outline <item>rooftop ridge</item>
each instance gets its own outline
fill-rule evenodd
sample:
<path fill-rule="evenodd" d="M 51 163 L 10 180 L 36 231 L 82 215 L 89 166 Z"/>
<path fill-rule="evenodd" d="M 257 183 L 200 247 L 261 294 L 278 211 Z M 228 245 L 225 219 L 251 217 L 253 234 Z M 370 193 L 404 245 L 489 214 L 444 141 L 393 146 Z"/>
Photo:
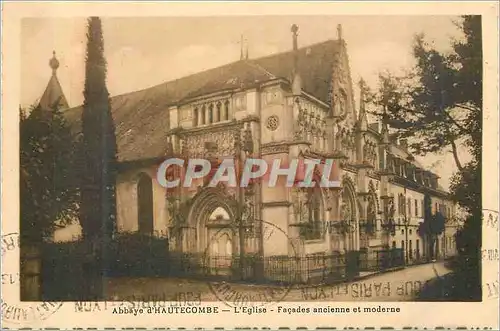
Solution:
<path fill-rule="evenodd" d="M 298 51 L 305 50 L 309 48 L 318 46 L 330 43 L 337 43 L 340 41 L 333 39 L 327 39 L 327 40 L 319 42 L 302 46 L 297 49 Z M 270 58 L 277 56 L 288 54 L 293 52 L 293 49 L 289 49 L 291 50 L 275 53 L 274 53 L 250 60 L 251 61 L 257 61 Z"/>
<path fill-rule="evenodd" d="M 181 80 L 191 78 L 195 76 L 200 74 L 209 72 L 213 70 L 219 70 L 223 68 L 232 66 L 242 61 L 245 61 L 250 64 L 254 65 L 254 67 L 264 71 L 268 76 L 276 78 L 276 76 L 261 66 L 258 61 L 281 56 L 292 53 L 294 51 L 291 49 L 286 51 L 271 54 L 252 59 L 237 60 L 215 67 L 209 68 L 186 75 L 147 87 L 111 96 L 110 97 L 111 100 L 116 98 L 116 99 L 130 95 L 136 93 L 144 92 L 150 90 L 155 89 L 163 87 L 161 86 L 167 87 L 168 84 L 172 84 Z M 318 42 L 311 44 L 302 46 L 298 48 L 299 51 L 318 46 L 330 43 L 337 43 L 340 41 L 333 39 L 329 39 L 324 41 Z M 80 105 L 73 107 L 67 109 L 67 111 L 78 108 L 82 106 L 82 103 Z"/>

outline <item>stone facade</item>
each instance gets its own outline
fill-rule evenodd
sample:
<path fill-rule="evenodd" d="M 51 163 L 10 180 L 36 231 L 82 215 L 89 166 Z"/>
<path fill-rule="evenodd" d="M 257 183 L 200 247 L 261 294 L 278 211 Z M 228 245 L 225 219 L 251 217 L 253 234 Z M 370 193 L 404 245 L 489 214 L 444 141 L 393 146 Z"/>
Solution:
<path fill-rule="evenodd" d="M 162 109 L 171 127 L 165 129 L 165 157 L 208 158 L 217 161 L 227 158 L 243 159 L 250 157 L 265 159 L 269 164 L 275 159 L 334 159 L 336 164 L 330 178 L 341 180 L 341 188 L 316 188 L 308 189 L 290 188 L 278 184 L 274 188 L 258 182 L 246 189 L 227 188 L 223 185 L 209 189 L 202 180 L 193 182 L 191 188 L 167 191 L 156 181 L 158 162 L 148 166 L 136 166 L 121 172 L 117 185 L 118 229 L 124 232 L 143 231 L 169 237 L 169 249 L 190 253 L 236 254 L 244 244 L 244 252 L 267 256 L 306 256 L 351 251 L 374 251 L 390 247 L 405 249 L 410 260 L 426 254 L 426 247 L 417 230 L 424 217 L 424 195 L 431 197 L 433 211 L 440 210 L 449 221 L 443 234 L 438 237 L 437 244 L 439 256 L 455 255 L 454 234 L 457 228 L 452 222 L 455 205 L 437 183 L 437 176 L 423 169 L 407 151 L 405 141 L 394 139 L 385 123 L 368 123 L 363 99 L 364 83 L 360 82 L 361 97 L 356 108 L 345 40 L 338 38 L 339 52 L 324 55 L 333 57 L 328 103 L 302 87 L 302 77 L 297 69 L 287 78 L 273 76 L 252 86 L 214 91 L 181 100 Z M 298 49 L 293 49 L 291 56 L 298 62 Z"/>

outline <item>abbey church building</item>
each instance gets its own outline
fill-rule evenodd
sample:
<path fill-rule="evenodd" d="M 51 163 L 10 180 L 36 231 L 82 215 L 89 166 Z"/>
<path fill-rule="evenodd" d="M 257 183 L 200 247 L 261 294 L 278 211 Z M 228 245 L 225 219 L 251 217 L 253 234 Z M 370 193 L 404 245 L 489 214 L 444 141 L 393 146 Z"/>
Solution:
<path fill-rule="evenodd" d="M 435 253 L 431 253 L 425 239 L 417 231 L 424 218 L 425 200 L 430 198 L 433 213 L 440 212 L 450 221 L 455 213 L 455 205 L 439 184 L 437 175 L 425 169 L 409 152 L 406 141 L 392 135 L 386 123 L 369 123 L 364 102 L 365 82 L 353 82 L 350 70 L 347 42 L 343 39 L 341 25 L 334 39 L 311 45 L 299 45 L 297 25 L 292 25 L 289 51 L 255 59 L 244 56 L 238 61 L 171 81 L 146 89 L 112 97 L 111 103 L 116 132 L 120 172 L 117 184 L 117 223 L 119 232 L 135 232 L 166 238 L 166 247 L 169 251 L 191 256 L 190 262 L 202 263 L 211 257 L 252 255 L 264 258 L 264 273 L 276 273 L 276 263 L 282 263 L 281 272 L 289 278 L 295 261 L 307 259 L 307 272 L 294 277 L 305 279 L 343 262 L 341 257 L 357 252 L 361 270 L 381 268 L 381 257 L 392 252 L 401 252 L 390 257 L 403 263 L 447 256 L 455 254 L 454 235 L 457 227 L 450 226 L 437 238 Z M 203 180 L 188 188 L 165 189 L 157 181 L 157 168 L 167 158 L 173 157 L 184 159 L 205 158 L 217 165 L 224 158 L 261 158 L 271 164 L 274 159 L 334 159 L 336 166 L 331 178 L 341 181 L 341 186 L 328 188 L 269 187 L 258 181 L 246 188 L 208 187 Z M 53 73 L 40 103 L 44 107 L 58 99 L 76 135 L 80 132 L 82 107 L 69 108 L 56 74 L 59 65 L 54 55 L 50 65 Z M 354 96 L 353 84 L 359 84 L 361 93 Z M 76 229 L 70 236 L 79 236 Z"/>

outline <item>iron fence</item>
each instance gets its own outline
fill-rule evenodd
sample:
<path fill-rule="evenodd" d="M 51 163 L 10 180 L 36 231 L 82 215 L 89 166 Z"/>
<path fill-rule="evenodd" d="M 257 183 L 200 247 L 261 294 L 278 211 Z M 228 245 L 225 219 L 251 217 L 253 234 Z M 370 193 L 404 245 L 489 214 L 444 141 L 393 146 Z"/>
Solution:
<path fill-rule="evenodd" d="M 354 277 L 361 271 L 379 271 L 403 265 L 403 253 L 401 249 L 387 249 L 369 252 L 357 251 L 320 253 L 303 256 L 270 256 L 264 257 L 253 254 L 247 254 L 242 257 L 238 255 L 206 255 L 197 253 L 169 252 L 164 240 L 155 240 L 131 238 L 123 238 L 110 244 L 106 253 L 104 276 L 111 277 L 170 277 L 209 280 L 241 281 L 253 283 L 297 284 L 302 283 L 320 283 L 340 281 Z M 96 257 L 89 255 L 83 242 L 74 242 L 70 243 L 54 243 L 46 244 L 43 250 L 42 263 L 43 292 L 51 296 L 44 295 L 44 300 L 75 300 L 75 291 L 80 287 L 75 285 L 84 283 L 88 268 L 92 268 L 92 260 Z"/>
<path fill-rule="evenodd" d="M 371 272 L 379 271 L 402 266 L 404 265 L 404 253 L 402 249 L 392 248 L 394 249 L 374 250 L 365 250 L 360 252 L 360 260 L 359 269 L 360 271 Z"/>

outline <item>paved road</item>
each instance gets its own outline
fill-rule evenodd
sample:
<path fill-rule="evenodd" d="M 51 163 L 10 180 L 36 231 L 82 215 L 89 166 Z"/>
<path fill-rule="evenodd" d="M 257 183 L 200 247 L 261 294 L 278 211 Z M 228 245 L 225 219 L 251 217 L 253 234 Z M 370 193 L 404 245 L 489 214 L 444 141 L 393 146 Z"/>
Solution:
<path fill-rule="evenodd" d="M 279 301 L 377 301 L 412 301 L 420 297 L 422 292 L 429 294 L 429 291 L 441 291 L 442 286 L 436 286 L 436 281 L 439 283 L 443 277 L 451 272 L 442 262 L 409 267 L 405 269 L 372 276 L 362 280 L 334 285 L 308 286 L 294 287 L 287 289 L 272 286 L 222 283 L 212 283 L 210 287 L 207 282 L 181 279 L 161 278 L 117 278 L 109 280 L 107 289 L 108 297 L 112 300 L 143 301 L 178 301 L 188 305 L 203 302 L 223 300 L 232 304 L 247 303 L 258 301 L 274 302 Z M 444 293 L 431 293 L 434 298 L 446 297 Z"/>
<path fill-rule="evenodd" d="M 412 301 L 418 298 L 422 292 L 437 281 L 442 277 L 452 272 L 444 266 L 444 263 L 440 263 L 428 264 L 410 267 L 405 269 L 381 274 L 370 277 L 363 280 L 335 285 L 326 285 L 315 287 L 308 287 L 301 289 L 292 289 L 287 297 L 287 301 L 299 301 L 303 300 L 320 301 Z"/>

